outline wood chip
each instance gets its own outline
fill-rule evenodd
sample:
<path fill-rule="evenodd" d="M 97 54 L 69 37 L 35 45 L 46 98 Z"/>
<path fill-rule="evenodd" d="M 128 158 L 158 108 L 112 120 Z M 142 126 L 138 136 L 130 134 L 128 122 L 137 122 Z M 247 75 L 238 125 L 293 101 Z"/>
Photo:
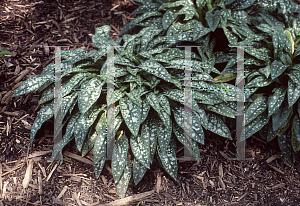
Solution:
<path fill-rule="evenodd" d="M 247 191 L 246 193 L 241 196 L 241 197 L 236 200 L 238 202 L 244 198 L 248 193 Z"/>
<path fill-rule="evenodd" d="M 268 163 L 269 163 L 276 159 L 277 157 L 277 155 L 274 155 L 270 157 L 265 161 Z"/>
<path fill-rule="evenodd" d="M 29 160 L 29 164 L 28 164 L 24 179 L 23 178 L 23 182 L 22 184 L 24 189 L 26 189 L 29 185 L 29 183 L 32 177 L 32 176 L 33 160 L 31 160 L 33 159 Z"/>
<path fill-rule="evenodd" d="M 157 174 L 157 179 L 156 188 L 156 192 L 159 194 L 161 187 L 161 175 L 160 170 Z"/>
<path fill-rule="evenodd" d="M 32 154 L 28 155 L 28 159 L 35 157 L 42 156 L 47 154 L 52 153 L 52 150 L 47 150 L 49 151 L 39 151 Z"/>
<path fill-rule="evenodd" d="M 285 186 L 285 183 L 282 183 L 278 184 L 272 187 L 271 189 L 274 190 L 279 189 Z"/>
<path fill-rule="evenodd" d="M 30 69 L 26 68 L 28 69 L 22 71 L 19 76 L 14 82 L 15 83 L 21 82 L 20 81 L 24 78 L 22 77 L 26 77 L 24 76 L 29 73 Z"/>
<path fill-rule="evenodd" d="M 277 168 L 271 165 L 269 165 L 271 168 L 280 173 L 284 175 L 284 172 Z"/>
<path fill-rule="evenodd" d="M 64 187 L 58 196 L 57 199 L 60 199 L 64 194 L 67 190 L 68 188 L 68 186 L 64 186 Z"/>
<path fill-rule="evenodd" d="M 2 187 L 3 189 L 2 184 L 3 184 L 2 179 L 2 163 L 0 163 L 0 198 L 2 198 Z"/>
<path fill-rule="evenodd" d="M 41 174 L 41 170 L 38 170 L 38 194 L 41 195 L 43 194 L 42 179 Z"/>
<path fill-rule="evenodd" d="M 122 199 L 116 200 L 106 205 L 111 206 L 116 206 L 127 205 L 133 202 L 137 202 L 143 200 L 143 198 L 144 198 L 153 194 L 154 192 L 154 190 L 150 191 L 134 195 L 127 197 Z"/>
<path fill-rule="evenodd" d="M 67 151 L 66 150 L 63 154 L 63 155 L 77 160 L 86 164 L 93 165 L 93 162 L 86 158 L 84 158 L 80 156 Z"/>
<path fill-rule="evenodd" d="M 222 164 L 223 163 L 219 164 L 219 176 L 222 180 L 223 176 L 223 171 Z"/>
<path fill-rule="evenodd" d="M 219 181 L 221 186 L 223 190 L 226 190 L 226 187 L 224 182 L 223 181 L 221 177 L 219 177 Z"/>
<path fill-rule="evenodd" d="M 230 158 L 226 155 L 228 154 L 223 153 L 225 152 L 220 151 L 220 153 L 224 158 L 228 160 Z"/>
<path fill-rule="evenodd" d="M 55 164 L 53 168 L 49 174 L 46 180 L 47 183 L 49 181 L 51 177 L 58 165 L 59 164 Z"/>
<path fill-rule="evenodd" d="M 79 199 L 78 195 L 75 193 L 72 194 L 73 197 L 76 201 L 79 206 L 82 206 L 82 204 L 80 200 Z"/>
<path fill-rule="evenodd" d="M 11 116 L 19 116 L 20 114 L 21 113 L 17 111 L 13 112 L 4 111 L 3 114 Z"/>

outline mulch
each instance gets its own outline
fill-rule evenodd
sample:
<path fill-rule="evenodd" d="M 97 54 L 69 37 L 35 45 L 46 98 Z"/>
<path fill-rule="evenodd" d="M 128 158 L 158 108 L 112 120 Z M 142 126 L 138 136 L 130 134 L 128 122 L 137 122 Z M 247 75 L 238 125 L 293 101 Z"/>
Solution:
<path fill-rule="evenodd" d="M 246 145 L 246 157 L 253 160 L 232 160 L 236 153 L 236 140 L 226 140 L 209 132 L 205 133 L 205 144 L 199 147 L 201 155 L 199 163 L 182 159 L 183 153 L 183 146 L 178 147 L 178 180 L 174 181 L 154 162 L 151 168 L 140 183 L 136 187 L 131 179 L 125 198 L 121 204 L 115 188 L 110 166 L 110 161 L 107 162 L 99 179 L 95 178 L 92 163 L 93 158 L 91 154 L 81 158 L 73 141 L 64 150 L 64 161 L 62 165 L 51 164 L 51 151 L 53 147 L 53 124 L 45 123 L 43 127 L 38 133 L 32 147 L 29 140 L 31 127 L 41 106 L 37 103 L 42 91 L 38 91 L 12 98 L 13 91 L 29 77 L 40 74 L 45 66 L 53 61 L 54 49 L 47 46 L 56 45 L 70 45 L 69 49 L 82 48 L 86 50 L 97 49 L 92 45 L 91 36 L 95 32 L 95 28 L 104 25 L 110 25 L 112 29 L 110 33 L 112 39 L 118 39 L 118 34 L 125 24 L 138 16 L 129 14 L 141 4 L 128 0 L 89 1 L 79 0 L 75 1 L 67 0 L 13 0 L 0 2 L 0 47 L 7 47 L 13 56 L 0 56 L 0 190 L 0 206 L 5 205 L 138 205 L 205 205 L 300 205 L 300 162 L 299 153 L 292 155 L 292 165 L 277 157 L 279 150 L 277 139 L 267 143 L 255 135 L 248 139 Z"/>

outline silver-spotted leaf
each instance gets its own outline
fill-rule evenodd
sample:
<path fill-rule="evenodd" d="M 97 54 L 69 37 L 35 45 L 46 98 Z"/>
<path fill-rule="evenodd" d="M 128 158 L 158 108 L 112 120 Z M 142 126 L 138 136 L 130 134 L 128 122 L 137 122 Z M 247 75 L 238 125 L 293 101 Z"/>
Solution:
<path fill-rule="evenodd" d="M 288 103 L 289 107 L 291 107 L 296 103 L 300 96 L 300 84 L 297 84 L 292 81 L 293 80 L 288 80 L 288 91 L 287 89 L 288 97 Z"/>
<path fill-rule="evenodd" d="M 140 125 L 141 123 L 141 108 L 135 104 L 126 96 L 125 95 L 122 99 L 121 97 L 119 104 L 120 104 L 121 112 L 123 119 L 124 119 L 127 126 L 131 133 L 135 136 L 138 134 Z"/>
<path fill-rule="evenodd" d="M 208 122 L 207 126 L 207 130 L 208 130 L 223 137 L 227 138 L 232 139 L 230 131 L 226 124 L 222 121 L 222 119 L 215 114 L 210 112 L 207 112 Z"/>
<path fill-rule="evenodd" d="M 286 93 L 286 89 L 283 87 L 278 87 L 274 88 L 275 91 L 273 95 L 269 95 L 268 100 L 268 117 L 270 117 L 274 112 L 278 110 L 278 109 L 281 105 L 284 100 Z"/>
<path fill-rule="evenodd" d="M 286 69 L 288 66 L 289 65 L 285 65 L 280 62 L 279 62 L 276 60 L 274 60 L 271 65 L 271 78 L 274 79 L 281 75 Z"/>
<path fill-rule="evenodd" d="M 258 95 L 246 110 L 245 113 L 245 125 L 249 124 L 252 121 L 258 116 L 262 113 L 267 109 L 266 98 L 265 96 L 259 95 Z"/>
<path fill-rule="evenodd" d="M 131 178 L 131 170 L 129 158 L 127 154 L 126 153 L 125 167 L 123 172 L 118 182 L 115 182 L 116 188 L 117 188 L 117 192 L 120 198 L 124 198 L 128 187 L 129 182 Z"/>
<path fill-rule="evenodd" d="M 150 151 L 148 150 L 149 146 L 149 143 L 146 138 L 146 142 L 144 141 L 144 137 L 146 136 L 140 137 L 142 136 L 138 134 L 137 136 L 133 136 L 133 134 L 130 138 L 130 146 L 133 153 L 136 159 L 145 167 L 149 169 L 150 169 Z"/>
<path fill-rule="evenodd" d="M 111 167 L 114 180 L 114 181 L 116 185 L 119 181 L 122 175 L 126 165 L 127 154 L 129 146 L 128 144 L 128 140 L 123 131 L 121 131 L 120 137 L 117 139 L 113 150 L 112 157 Z"/>
<path fill-rule="evenodd" d="M 133 179 L 136 186 L 142 179 L 147 171 L 147 168 L 142 165 L 136 158 L 134 158 L 133 163 Z"/>
<path fill-rule="evenodd" d="M 167 70 L 160 64 L 152 60 L 146 60 L 138 66 L 140 68 L 147 72 L 160 78 L 168 82 L 171 82 L 171 77 Z"/>
<path fill-rule="evenodd" d="M 78 99 L 78 105 L 79 109 L 82 114 L 86 113 L 91 106 L 97 101 L 101 94 L 102 88 L 103 84 L 104 86 L 105 81 L 103 81 L 98 77 L 94 77 L 94 78 L 87 80 L 81 84 L 81 91 L 79 92 Z"/>

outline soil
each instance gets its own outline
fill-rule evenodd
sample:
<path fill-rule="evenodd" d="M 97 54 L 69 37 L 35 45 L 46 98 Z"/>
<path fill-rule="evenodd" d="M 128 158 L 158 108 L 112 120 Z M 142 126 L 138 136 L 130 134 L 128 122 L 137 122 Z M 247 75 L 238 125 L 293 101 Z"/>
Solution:
<path fill-rule="evenodd" d="M 132 0 L 83 1 L 61 0 L 13 0 L 0 2 L 0 46 L 12 52 L 12 56 L 0 56 L 0 165 L 0 206 L 7 205 L 119 205 L 115 201 L 119 199 L 114 184 L 109 161 L 105 165 L 100 178 L 96 179 L 93 170 L 91 153 L 82 158 L 73 141 L 64 148 L 64 160 L 62 165 L 51 164 L 51 151 L 53 147 L 53 124 L 49 122 L 45 123 L 37 135 L 31 147 L 29 139 L 31 127 L 41 106 L 37 103 L 42 91 L 37 91 L 17 97 L 11 97 L 15 89 L 30 76 L 39 75 L 47 64 L 53 61 L 54 49 L 46 46 L 57 45 L 70 45 L 69 49 L 82 48 L 86 50 L 96 49 L 92 43 L 90 34 L 94 34 L 95 28 L 104 25 L 109 25 L 113 28 L 110 33 L 112 39 L 117 39 L 120 31 L 126 23 L 138 16 L 129 14 L 140 5 Z M 177 181 L 172 180 L 155 162 L 139 184 L 135 186 L 131 179 L 125 198 L 130 196 L 132 201 L 126 201 L 123 205 L 262 205 L 300 205 L 300 159 L 299 153 L 293 154 L 291 165 L 276 156 L 280 152 L 277 142 L 277 138 L 267 143 L 256 134 L 249 138 L 246 143 L 246 157 L 251 160 L 232 160 L 236 153 L 236 141 L 233 130 L 233 140 L 226 140 L 209 132 L 205 133 L 205 145 L 200 145 L 201 158 L 199 163 L 182 159 L 184 149 L 180 145 L 177 152 L 178 160 L 178 176 Z"/>

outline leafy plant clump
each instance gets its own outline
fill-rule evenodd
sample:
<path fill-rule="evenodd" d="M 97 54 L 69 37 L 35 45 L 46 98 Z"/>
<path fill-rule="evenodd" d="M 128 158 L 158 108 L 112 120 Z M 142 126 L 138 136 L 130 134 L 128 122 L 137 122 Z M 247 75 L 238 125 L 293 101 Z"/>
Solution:
<path fill-rule="evenodd" d="M 236 77 L 236 69 L 237 57 L 235 48 L 229 49 L 229 45 L 234 46 L 240 45 L 249 46 L 244 48 L 245 54 L 244 64 L 246 81 L 245 90 L 246 110 L 245 119 L 245 139 L 259 131 L 261 136 L 269 141 L 277 136 L 280 148 L 285 159 L 290 163 L 291 147 L 295 152 L 300 150 L 299 103 L 300 92 L 299 87 L 299 45 L 300 41 L 299 34 L 299 16 L 295 17 L 294 13 L 299 13 L 300 7 L 289 0 L 280 1 L 262 0 L 239 1 L 231 0 L 159 0 L 134 0 L 144 4 L 135 10 L 132 14 L 143 14 L 122 28 L 121 34 L 136 26 L 151 26 L 165 30 L 163 34 L 168 39 L 168 43 L 178 44 L 187 43 L 191 45 L 201 46 L 198 50 L 202 60 L 207 60 L 214 63 L 219 70 L 224 70 L 214 79 L 226 82 L 235 79 L 235 85 L 242 80 L 243 76 Z M 216 45 L 210 55 L 206 55 L 210 47 L 207 45 Z"/>
<path fill-rule="evenodd" d="M 107 159 L 107 146 L 115 139 L 112 155 L 111 166 L 116 187 L 120 197 L 124 197 L 132 172 L 134 183 L 138 184 L 152 163 L 155 157 L 168 174 L 175 180 L 177 179 L 176 140 L 185 145 L 196 160 L 200 158 L 198 144 L 204 144 L 204 131 L 208 130 L 231 140 L 230 130 L 222 119 L 222 115 L 234 119 L 235 108 L 234 97 L 235 93 L 222 91 L 213 93 L 208 91 L 193 92 L 192 105 L 184 104 L 185 66 L 185 51 L 178 48 L 169 48 L 164 39 L 160 37 L 162 30 L 149 27 L 142 29 L 138 34 L 126 35 L 115 41 L 111 40 L 109 36 L 110 26 L 105 26 L 96 29 L 96 34 L 92 37 L 93 44 L 100 49 L 88 52 L 81 49 L 61 51 L 62 64 L 62 125 L 60 129 L 63 133 L 63 139 L 54 145 L 51 162 L 61 155 L 64 147 L 74 139 L 78 149 L 84 157 L 93 147 L 95 176 L 98 178 Z M 54 113 L 54 78 L 55 64 L 51 63 L 45 68 L 41 74 L 28 78 L 14 93 L 14 97 L 28 93 L 48 85 L 41 95 L 39 104 L 47 103 L 39 112 L 32 127 L 30 138 L 32 143 L 43 123 L 53 117 Z M 201 61 L 198 55 L 192 51 L 191 55 L 193 72 L 192 83 L 192 88 L 205 88 L 218 86 L 224 88 L 233 86 L 225 83 L 217 83 L 209 73 L 220 73 L 211 62 Z M 113 100 L 102 92 L 102 88 L 107 88 L 109 65 L 107 46 L 115 46 L 114 63 L 114 95 Z M 115 103 L 114 119 L 114 131 L 118 134 L 114 137 L 107 137 L 106 125 L 112 124 L 106 121 L 107 104 L 110 100 Z M 184 137 L 184 106 L 192 107 L 192 123 L 188 137 Z M 133 172 L 130 166 L 131 160 L 133 164 Z M 130 159 L 128 151 L 132 154 Z"/>

